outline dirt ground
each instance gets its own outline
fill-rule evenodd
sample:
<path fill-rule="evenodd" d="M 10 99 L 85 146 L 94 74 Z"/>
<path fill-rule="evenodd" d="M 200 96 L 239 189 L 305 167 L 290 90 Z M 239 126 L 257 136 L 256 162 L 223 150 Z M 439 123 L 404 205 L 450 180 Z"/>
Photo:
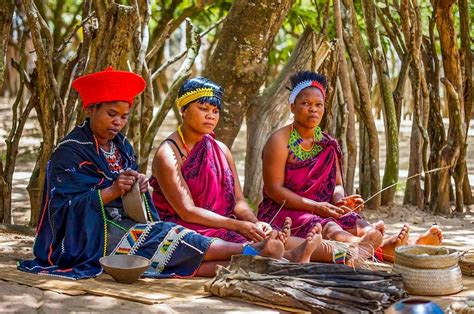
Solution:
<path fill-rule="evenodd" d="M 238 313 L 242 312 L 263 313 L 279 312 L 281 311 L 213 297 L 193 300 L 185 303 L 169 301 L 164 304 L 148 305 L 107 297 L 89 296 L 69 296 L 0 280 L 0 312 L 23 312 L 27 313 L 44 312 L 125 312 L 134 311 L 138 312 L 183 313 Z M 387 223 L 387 234 L 398 232 L 405 222 L 410 224 L 410 238 L 414 239 L 435 222 L 444 230 L 444 245 L 463 250 L 474 247 L 474 206 L 468 207 L 465 213 L 454 215 L 448 218 L 424 212 L 410 206 L 393 205 L 374 211 L 364 211 L 365 218 L 372 222 L 382 219 Z M 37 153 L 40 140 L 37 122 L 32 118 L 27 124 L 20 146 L 20 153 L 14 177 L 13 202 L 13 219 L 15 224 L 27 225 L 29 218 L 29 200 L 26 188 L 34 164 L 32 160 Z M 30 258 L 34 236 L 3 231 L 0 224 L 0 264 L 12 264 L 17 260 Z M 244 127 L 232 148 L 242 182 L 245 162 L 245 128 Z M 0 138 L 4 138 L 10 128 L 8 99 L 0 99 Z M 469 142 L 468 163 L 471 185 L 474 181 L 474 129 L 471 125 Z M 157 135 L 155 143 L 158 143 L 176 128 L 176 120 L 170 115 Z M 409 156 L 407 150 L 401 149 L 400 168 L 400 176 L 402 180 L 406 176 Z M 400 139 L 409 147 L 410 122 L 406 121 L 401 126 Z M 383 135 L 381 132 L 381 165 L 384 165 L 384 152 Z M 397 203 L 400 204 L 403 190 L 401 187 L 397 193 Z M 378 130 L 383 130 L 383 126 L 379 120 Z M 1 140 L 0 149 L 4 149 L 4 144 Z"/>

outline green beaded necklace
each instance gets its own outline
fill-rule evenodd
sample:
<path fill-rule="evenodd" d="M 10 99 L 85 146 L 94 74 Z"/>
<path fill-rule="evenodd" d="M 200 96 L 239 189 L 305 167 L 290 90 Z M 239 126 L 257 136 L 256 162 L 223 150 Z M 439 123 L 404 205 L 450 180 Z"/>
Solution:
<path fill-rule="evenodd" d="M 292 125 L 292 129 L 289 140 L 288 147 L 290 154 L 300 161 L 303 161 L 313 157 L 319 154 L 322 150 L 321 146 L 317 144 L 322 138 L 322 132 L 319 126 L 315 128 L 314 133 L 314 138 L 312 148 L 308 149 L 303 148 L 301 144 L 303 140 L 297 130 Z"/>

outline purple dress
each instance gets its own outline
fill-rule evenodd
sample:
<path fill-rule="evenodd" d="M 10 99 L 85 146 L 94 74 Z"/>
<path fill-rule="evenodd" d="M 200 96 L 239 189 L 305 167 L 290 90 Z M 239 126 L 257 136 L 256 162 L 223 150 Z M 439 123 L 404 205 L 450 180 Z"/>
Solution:
<path fill-rule="evenodd" d="M 337 141 L 326 134 L 323 134 L 323 139 L 317 143 L 322 147 L 322 151 L 318 155 L 306 160 L 294 163 L 287 163 L 285 169 L 285 175 L 284 186 L 295 193 L 303 197 L 319 202 L 331 202 L 336 185 L 336 163 L 342 160 L 342 154 Z M 264 187 L 263 192 L 263 199 L 259 206 L 258 215 L 258 219 L 265 222 L 271 222 L 273 228 L 280 229 L 283 225 L 285 217 L 289 217 L 293 220 L 292 231 L 292 235 L 304 238 L 311 229 L 319 222 L 322 226 L 333 220 L 345 230 L 355 228 L 356 221 L 361 217 L 354 213 L 343 217 L 339 219 L 325 218 L 309 212 L 284 207 L 278 212 L 281 205 L 273 201 L 266 193 Z"/>
<path fill-rule="evenodd" d="M 222 150 L 212 136 L 206 134 L 202 140 L 195 145 L 182 165 L 181 169 L 185 181 L 188 186 L 195 205 L 229 218 L 234 218 L 233 211 L 236 203 L 235 196 L 234 176 L 225 156 Z M 159 213 L 162 220 L 173 222 L 193 230 L 205 236 L 219 238 L 228 242 L 241 243 L 247 242 L 246 238 L 234 231 L 223 228 L 214 228 L 198 224 L 187 222 L 182 220 L 165 197 L 155 177 L 150 178 L 150 184 L 154 190 L 152 196 L 153 202 Z M 179 149 L 174 141 L 169 141 L 172 143 Z"/>

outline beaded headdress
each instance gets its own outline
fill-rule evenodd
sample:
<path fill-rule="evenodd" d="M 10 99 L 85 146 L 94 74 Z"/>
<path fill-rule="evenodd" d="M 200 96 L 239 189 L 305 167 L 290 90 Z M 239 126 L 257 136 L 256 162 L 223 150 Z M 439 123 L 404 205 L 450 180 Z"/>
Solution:
<path fill-rule="evenodd" d="M 289 97 L 289 104 L 293 104 L 298 94 L 304 89 L 308 87 L 314 87 L 318 88 L 321 92 L 324 100 L 326 96 L 325 91 L 325 90 L 322 84 L 316 81 L 306 80 L 297 84 L 293 89 Z"/>
<path fill-rule="evenodd" d="M 177 101 L 177 107 L 180 108 L 186 105 L 203 97 L 210 97 L 214 96 L 214 93 L 212 88 L 201 88 L 186 93 L 178 98 Z"/>
<path fill-rule="evenodd" d="M 215 106 L 219 109 L 221 109 L 221 102 L 223 91 L 219 85 L 208 79 L 203 77 L 198 77 L 187 80 L 179 90 L 178 97 L 176 103 L 178 108 L 185 108 L 189 104 L 196 101 L 200 103 L 208 103 Z"/>

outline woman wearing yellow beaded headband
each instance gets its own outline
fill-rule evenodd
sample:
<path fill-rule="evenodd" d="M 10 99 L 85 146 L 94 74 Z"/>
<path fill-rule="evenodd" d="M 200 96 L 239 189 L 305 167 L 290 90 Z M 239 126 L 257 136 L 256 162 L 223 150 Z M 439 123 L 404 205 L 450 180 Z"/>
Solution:
<path fill-rule="evenodd" d="M 360 242 L 359 246 L 366 247 L 360 252 L 367 252 L 364 257 L 370 257 L 375 250 L 377 258 L 392 261 L 395 247 L 408 242 L 408 225 L 404 226 L 399 234 L 382 239 L 385 227 L 382 220 L 372 226 L 357 214 L 363 207 L 364 200 L 358 195 L 345 196 L 342 175 L 342 153 L 336 140 L 321 131 L 319 125 L 324 115 L 327 81 L 323 75 L 312 72 L 302 71 L 293 75 L 290 79 L 292 85 L 289 101 L 294 118 L 293 123 L 283 127 L 270 136 L 264 148 L 263 159 L 264 198 L 259 206 L 258 217 L 261 221 L 272 222 L 272 227 L 279 228 L 289 216 L 293 221 L 292 235 L 304 238 L 314 225 L 320 223 L 323 227 L 322 234 L 324 238 L 344 242 Z M 420 244 L 428 239 L 418 239 Z"/>

